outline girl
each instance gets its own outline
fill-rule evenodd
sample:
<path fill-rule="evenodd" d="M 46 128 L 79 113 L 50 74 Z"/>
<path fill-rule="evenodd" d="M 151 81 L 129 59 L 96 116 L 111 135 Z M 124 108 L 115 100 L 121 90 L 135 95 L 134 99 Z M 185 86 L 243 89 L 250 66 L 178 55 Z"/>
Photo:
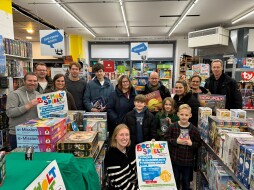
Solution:
<path fill-rule="evenodd" d="M 162 111 L 157 113 L 155 116 L 157 130 L 157 134 L 158 140 L 162 141 L 166 140 L 164 136 L 165 133 L 170 124 L 175 122 L 179 120 L 179 119 L 175 111 L 175 102 L 173 98 L 169 97 L 168 97 L 164 99 L 162 103 L 163 104 Z"/>

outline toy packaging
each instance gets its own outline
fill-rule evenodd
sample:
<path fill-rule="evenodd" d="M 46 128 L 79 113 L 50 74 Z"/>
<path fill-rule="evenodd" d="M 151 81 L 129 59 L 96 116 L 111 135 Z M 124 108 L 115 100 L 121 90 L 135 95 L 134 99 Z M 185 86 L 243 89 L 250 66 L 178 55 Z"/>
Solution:
<path fill-rule="evenodd" d="M 230 109 L 231 114 L 231 118 L 237 118 L 246 119 L 246 111 L 239 109 Z"/>
<path fill-rule="evenodd" d="M 217 118 L 226 119 L 230 119 L 231 117 L 231 112 L 227 109 L 217 109 L 216 112 L 216 116 Z"/>

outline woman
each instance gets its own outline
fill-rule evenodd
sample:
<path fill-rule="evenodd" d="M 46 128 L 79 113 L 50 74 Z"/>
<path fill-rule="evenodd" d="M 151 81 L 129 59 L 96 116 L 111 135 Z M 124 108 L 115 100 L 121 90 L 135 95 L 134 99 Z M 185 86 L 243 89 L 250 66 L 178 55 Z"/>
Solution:
<path fill-rule="evenodd" d="M 183 104 L 187 104 L 191 107 L 192 111 L 192 116 L 189 120 L 191 123 L 197 127 L 198 121 L 198 107 L 200 107 L 200 104 L 198 100 L 192 93 L 186 81 L 180 80 L 176 82 L 175 87 L 175 94 L 174 99 L 176 103 L 176 108 L 178 109 L 179 106 Z"/>
<path fill-rule="evenodd" d="M 108 101 L 107 107 L 108 119 L 108 124 L 110 135 L 114 130 L 114 129 L 117 125 L 121 123 L 125 115 L 134 108 L 134 99 L 136 95 L 136 92 L 130 81 L 129 77 L 125 75 L 122 75 L 119 79 L 114 92 L 112 92 Z"/>
<path fill-rule="evenodd" d="M 190 86 L 192 90 L 193 95 L 197 98 L 198 98 L 198 94 L 207 94 L 209 91 L 203 87 L 200 86 L 202 79 L 199 75 L 193 75 L 190 79 Z"/>
<path fill-rule="evenodd" d="M 53 79 L 53 87 L 50 91 L 46 91 L 48 92 L 61 91 L 66 91 L 68 105 L 68 109 L 71 110 L 77 110 L 74 99 L 70 92 L 67 91 L 65 84 L 65 78 L 63 74 L 56 74 Z"/>
<path fill-rule="evenodd" d="M 107 186 L 109 190 L 115 190 L 130 189 L 137 190 L 138 188 L 137 181 L 136 164 L 135 149 L 134 147 L 130 147 L 131 142 L 130 141 L 130 132 L 128 127 L 124 124 L 119 124 L 114 130 L 111 141 L 111 145 L 106 155 L 105 160 L 105 165 L 107 176 Z"/>

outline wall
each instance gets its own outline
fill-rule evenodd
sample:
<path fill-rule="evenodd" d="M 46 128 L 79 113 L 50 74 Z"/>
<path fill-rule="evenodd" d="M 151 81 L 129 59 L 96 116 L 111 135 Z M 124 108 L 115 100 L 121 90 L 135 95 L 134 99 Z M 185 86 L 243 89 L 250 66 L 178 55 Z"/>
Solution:
<path fill-rule="evenodd" d="M 50 56 L 41 56 L 40 43 L 41 42 L 33 42 L 32 44 L 33 58 L 34 59 L 57 59 L 56 57 Z"/>

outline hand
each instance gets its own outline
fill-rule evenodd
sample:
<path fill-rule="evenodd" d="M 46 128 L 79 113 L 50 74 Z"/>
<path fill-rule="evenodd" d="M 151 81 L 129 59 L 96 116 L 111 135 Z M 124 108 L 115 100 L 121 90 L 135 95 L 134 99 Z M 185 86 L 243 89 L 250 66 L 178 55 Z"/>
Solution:
<path fill-rule="evenodd" d="M 157 141 L 155 139 L 151 139 L 152 143 L 153 142 Z"/>
<path fill-rule="evenodd" d="M 25 105 L 25 108 L 28 110 L 37 105 L 38 103 L 37 99 L 32 99 L 29 103 Z"/>
<path fill-rule="evenodd" d="M 185 145 L 186 144 L 185 141 L 187 140 L 180 139 L 178 136 L 177 140 L 177 144 Z"/>
<path fill-rule="evenodd" d="M 171 124 L 172 122 L 170 118 L 168 117 L 165 118 L 168 123 Z"/>
<path fill-rule="evenodd" d="M 92 107 L 91 112 L 100 112 L 100 110 L 95 108 L 93 108 Z"/>
<path fill-rule="evenodd" d="M 187 144 L 185 145 L 192 146 L 192 142 L 190 138 L 187 140 L 186 141 Z"/>

